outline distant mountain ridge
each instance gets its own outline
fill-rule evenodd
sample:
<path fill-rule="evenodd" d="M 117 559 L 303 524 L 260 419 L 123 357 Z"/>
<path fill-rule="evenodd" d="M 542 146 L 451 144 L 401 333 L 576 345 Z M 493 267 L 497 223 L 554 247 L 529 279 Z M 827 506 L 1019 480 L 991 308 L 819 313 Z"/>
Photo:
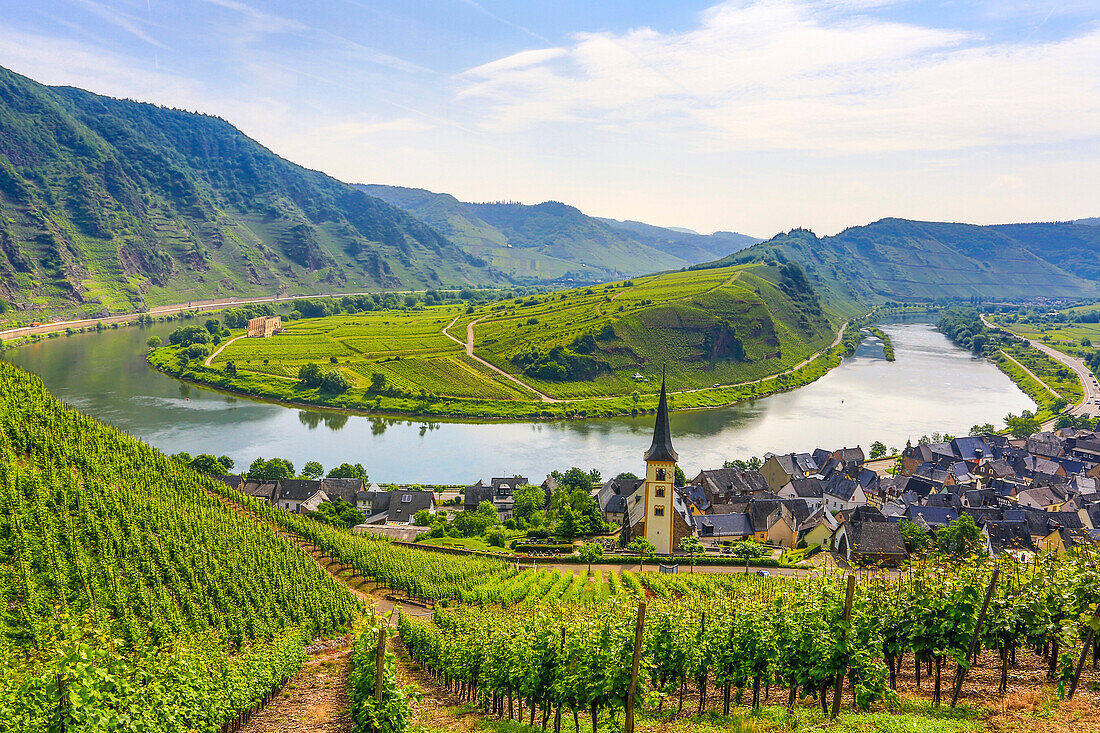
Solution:
<path fill-rule="evenodd" d="M 816 286 L 869 303 L 891 300 L 924 301 L 947 298 L 1025 299 L 1043 297 L 1100 297 L 1100 227 L 1068 222 L 984 226 L 887 218 L 865 226 L 851 227 L 834 236 L 820 238 L 807 229 L 796 229 L 698 268 L 716 267 L 762 259 L 789 259 L 801 263 Z"/>
<path fill-rule="evenodd" d="M 486 260 L 494 267 L 522 281 L 593 281 L 619 279 L 661 270 L 678 269 L 726 255 L 761 240 L 744 235 L 726 232 L 704 235 L 629 221 L 625 222 L 589 216 L 569 204 L 552 201 L 529 205 L 512 202 L 466 203 L 448 194 L 421 189 L 373 184 L 355 184 L 361 190 L 405 210 L 434 227 L 472 255 Z"/>
<path fill-rule="evenodd" d="M 96 95 L 75 88 L 47 87 L 0 67 L 0 300 L 25 309 L 96 314 L 138 310 L 146 306 L 219 296 L 508 282 L 507 278 L 408 213 L 319 172 L 306 169 L 282 159 L 223 120 L 214 117 Z"/>

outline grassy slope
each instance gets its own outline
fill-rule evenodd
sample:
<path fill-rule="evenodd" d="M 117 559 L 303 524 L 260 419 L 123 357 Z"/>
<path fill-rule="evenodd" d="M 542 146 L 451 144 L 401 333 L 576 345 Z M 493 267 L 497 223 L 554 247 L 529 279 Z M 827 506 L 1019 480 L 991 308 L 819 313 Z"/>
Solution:
<path fill-rule="evenodd" d="M 670 387 L 676 393 L 674 405 L 680 408 L 718 406 L 811 381 L 837 362 L 837 356 L 822 357 L 793 377 L 750 384 L 794 367 L 831 344 L 846 312 L 817 311 L 810 294 L 793 289 L 776 268 L 759 265 L 715 270 L 664 274 L 613 285 L 583 288 L 474 307 L 441 306 L 413 312 L 383 311 L 288 322 L 284 333 L 270 339 L 238 339 L 215 356 L 210 370 L 193 363 L 181 368 L 172 348 L 159 349 L 149 357 L 162 370 L 226 388 L 282 400 L 393 412 L 478 417 L 513 417 L 621 414 L 653 408 L 662 368 L 667 368 Z M 597 335 L 594 357 L 607 366 L 591 381 L 545 381 L 527 375 L 510 359 L 515 353 L 533 347 L 546 353 L 555 346 L 568 346 L 583 334 Z M 302 388 L 295 382 L 299 366 L 311 362 L 342 371 L 354 387 L 336 398 Z M 442 329 L 464 341 L 469 323 L 474 323 L 476 354 L 562 402 L 548 402 L 466 355 L 463 346 L 443 336 Z M 704 355 L 707 337 L 720 329 L 729 330 L 744 342 L 745 360 Z M 380 394 L 368 393 L 372 373 L 384 374 L 387 389 Z M 239 377 L 230 380 L 222 371 L 229 360 L 238 365 Z M 608 326 L 615 330 L 611 339 L 604 330 Z"/>
<path fill-rule="evenodd" d="M 720 232 L 710 235 L 686 233 L 636 222 L 620 222 L 588 216 L 573 207 L 555 202 L 527 205 L 508 203 L 471 204 L 459 201 L 452 196 L 414 188 L 357 184 L 357 188 L 399 207 L 428 223 L 473 254 L 489 261 L 493 266 L 514 277 L 537 280 L 572 279 L 577 282 L 596 282 L 665 269 L 674 269 L 724 256 L 759 240 L 731 232 Z"/>
<path fill-rule="evenodd" d="M 1100 229 L 1072 224 L 1035 224 L 985 227 L 972 225 L 885 219 L 869 225 L 850 228 L 833 237 L 819 238 L 807 230 L 795 230 L 711 264 L 719 266 L 781 254 L 802 264 L 818 288 L 827 287 L 838 295 L 871 302 L 929 300 L 946 297 L 1022 298 L 1095 295 L 1097 274 L 1094 264 L 1100 256 Z"/>
<path fill-rule="evenodd" d="M 131 311 L 154 305 L 228 295 L 267 294 L 284 290 L 310 292 L 370 288 L 489 282 L 502 278 L 432 229 L 405 212 L 320 173 L 288 163 L 218 118 L 99 96 L 75 89 L 45 87 L 0 67 L 0 299 L 30 310 L 98 315 L 104 311 Z"/>

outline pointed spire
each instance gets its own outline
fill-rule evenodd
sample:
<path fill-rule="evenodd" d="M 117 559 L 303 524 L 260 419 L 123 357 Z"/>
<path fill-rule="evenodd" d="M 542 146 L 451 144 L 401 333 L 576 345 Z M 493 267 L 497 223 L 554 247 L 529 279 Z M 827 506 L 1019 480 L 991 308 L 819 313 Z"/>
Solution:
<path fill-rule="evenodd" d="M 672 445 L 668 413 L 665 376 L 663 370 L 662 379 L 662 384 L 656 418 L 652 444 L 643 457 L 647 461 L 677 462 L 679 456 Z"/>

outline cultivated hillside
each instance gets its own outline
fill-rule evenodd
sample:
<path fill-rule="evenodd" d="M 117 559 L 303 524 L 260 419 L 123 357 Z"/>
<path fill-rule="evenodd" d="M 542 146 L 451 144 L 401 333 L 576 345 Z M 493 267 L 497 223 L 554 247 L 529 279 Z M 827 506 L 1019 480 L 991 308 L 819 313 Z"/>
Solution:
<path fill-rule="evenodd" d="M 849 228 L 835 236 L 820 238 L 808 230 L 796 229 L 702 267 L 713 267 L 772 258 L 800 262 L 820 291 L 871 303 L 888 300 L 919 301 L 946 297 L 1004 299 L 1044 297 L 1079 297 L 1100 295 L 1100 228 L 1072 223 L 1024 224 L 990 226 L 884 219 L 869 225 Z"/>
<path fill-rule="evenodd" d="M 473 254 L 513 277 L 527 281 L 557 280 L 564 282 L 592 283 L 688 266 L 727 255 L 760 240 L 730 232 L 704 235 L 654 226 L 638 222 L 622 222 L 588 216 L 572 206 L 553 201 L 534 205 L 511 203 L 465 203 L 452 196 L 420 189 L 378 185 L 357 185 L 362 190 L 403 209 L 427 223 Z"/>
<path fill-rule="evenodd" d="M 47 393 L 39 378 L 0 362 L 0 597 L 0 729 L 7 731 L 81 731 L 138 730 L 215 732 L 294 673 L 304 657 L 303 647 L 316 637 L 348 627 L 358 614 L 358 601 L 289 539 L 227 507 L 213 495 L 218 484 L 136 440 L 68 408 Z"/>
<path fill-rule="evenodd" d="M 0 67 L 0 299 L 21 308 L 76 312 L 130 311 L 152 305 L 226 295 L 473 283 L 501 280 L 478 260 L 408 213 L 316 171 L 308 170 L 282 159 L 219 118 L 100 96 L 72 88 L 50 88 Z"/>

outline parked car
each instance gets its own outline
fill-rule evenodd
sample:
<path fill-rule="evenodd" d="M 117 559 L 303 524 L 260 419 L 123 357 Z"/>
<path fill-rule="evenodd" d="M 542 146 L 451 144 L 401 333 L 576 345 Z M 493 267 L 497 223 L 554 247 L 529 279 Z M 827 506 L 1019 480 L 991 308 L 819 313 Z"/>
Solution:
<path fill-rule="evenodd" d="M 755 571 L 756 575 L 763 578 L 770 578 L 770 572 L 766 570 L 759 569 Z"/>

